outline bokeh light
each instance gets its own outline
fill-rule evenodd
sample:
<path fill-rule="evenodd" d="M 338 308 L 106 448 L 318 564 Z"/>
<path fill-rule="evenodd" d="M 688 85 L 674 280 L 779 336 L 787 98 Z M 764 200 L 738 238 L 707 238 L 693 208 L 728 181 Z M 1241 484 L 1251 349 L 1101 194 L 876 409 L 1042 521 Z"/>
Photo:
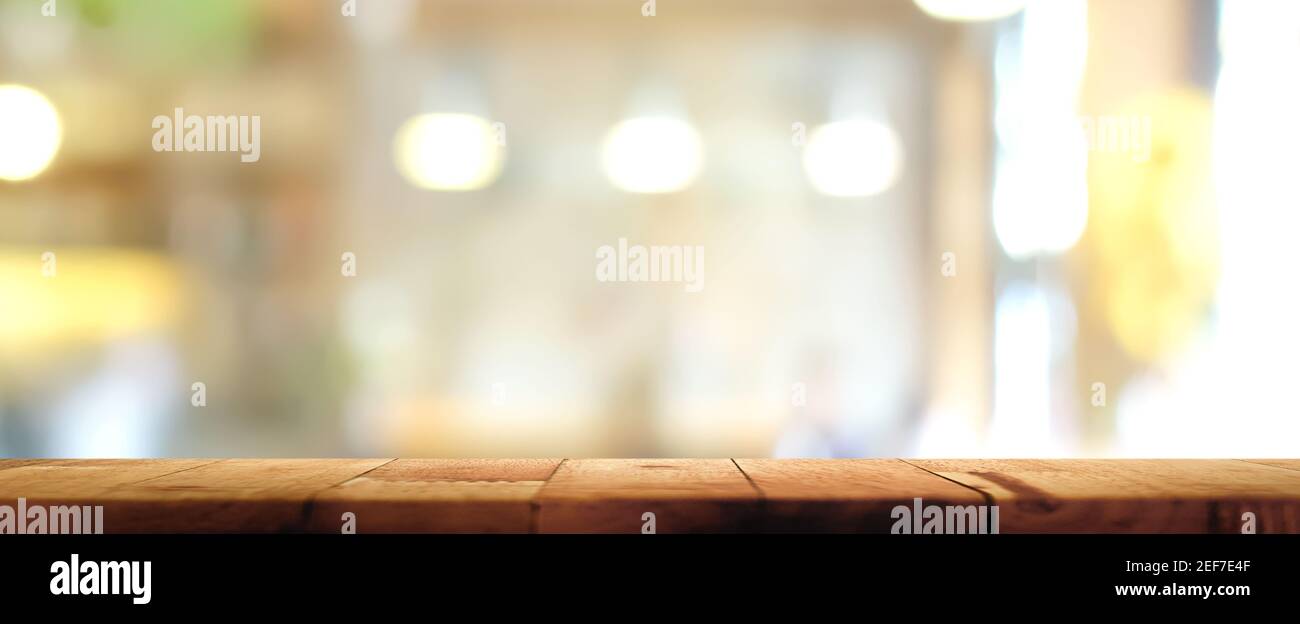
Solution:
<path fill-rule="evenodd" d="M 1000 150 L 995 169 L 992 210 L 993 231 L 1004 252 L 1013 260 L 1025 260 L 1038 255 L 1058 255 L 1072 248 L 1082 236 L 1088 221 L 1088 141 L 1079 117 L 1077 106 L 1088 51 L 1087 4 L 1080 0 L 1059 0 L 1028 5 L 1019 37 L 1007 33 L 999 39 L 996 52 L 995 131 Z"/>
<path fill-rule="evenodd" d="M 1091 226 L 1096 231 L 1089 239 L 1090 282 L 1098 296 L 1099 314 L 1107 320 L 1118 342 L 1130 356 L 1149 362 L 1168 357 L 1187 344 L 1208 314 L 1219 277 L 1219 220 L 1213 199 L 1212 108 L 1207 96 L 1196 91 L 1176 90 L 1136 99 L 1128 108 L 1131 116 L 1148 115 L 1159 121 L 1151 124 L 1150 161 L 1135 160 L 1130 153 L 1101 150 L 1093 152 L 1089 168 L 1093 188 Z"/>
<path fill-rule="evenodd" d="M 31 179 L 43 172 L 53 160 L 62 142 L 62 125 L 55 107 L 44 95 L 28 87 L 12 85 L 0 85 L 0 179 L 15 181 Z"/>
<path fill-rule="evenodd" d="M 994 186 L 993 201 L 993 226 L 998 242 L 1008 256 L 1019 261 L 1039 253 L 1058 254 L 1072 248 L 1086 229 L 1088 214 L 1087 147 L 1082 134 L 1067 123 L 1058 132 L 1040 134 L 1033 143 L 1040 149 L 1025 149 L 1008 156 L 1000 166 L 1000 174 Z"/>
<path fill-rule="evenodd" d="M 915 0 L 918 7 L 931 16 L 940 19 L 956 21 L 981 21 L 998 19 L 1011 16 L 1023 9 L 1026 4 L 1026 0 Z"/>
<path fill-rule="evenodd" d="M 481 117 L 466 114 L 430 113 L 411 118 L 398 131 L 394 145 L 397 168 L 410 183 L 422 188 L 441 191 L 470 191 L 486 187 L 499 176 L 504 162 L 504 148 L 493 125 Z"/>
<path fill-rule="evenodd" d="M 54 347 L 81 346 L 122 339 L 168 328 L 182 310 L 185 293 L 179 269 L 163 255 L 142 250 L 84 248 L 61 249 L 55 252 L 34 248 L 0 247 L 0 308 L 6 311 L 0 318 L 0 342 L 6 354 L 26 354 Z M 45 276 L 42 265 L 55 261 L 57 276 Z"/>
<path fill-rule="evenodd" d="M 810 136 L 804 152 L 803 165 L 810 182 L 819 193 L 837 197 L 860 197 L 878 194 L 892 187 L 901 173 L 903 156 L 902 144 L 894 130 L 885 124 L 870 120 L 850 120 L 832 123 L 816 128 Z"/>
<path fill-rule="evenodd" d="M 702 169 L 704 157 L 703 143 L 697 131 L 686 121 L 671 117 L 640 117 L 622 121 L 609 131 L 603 145 L 602 160 L 606 176 L 615 187 L 631 193 L 669 193 L 683 190 L 693 182 Z"/>

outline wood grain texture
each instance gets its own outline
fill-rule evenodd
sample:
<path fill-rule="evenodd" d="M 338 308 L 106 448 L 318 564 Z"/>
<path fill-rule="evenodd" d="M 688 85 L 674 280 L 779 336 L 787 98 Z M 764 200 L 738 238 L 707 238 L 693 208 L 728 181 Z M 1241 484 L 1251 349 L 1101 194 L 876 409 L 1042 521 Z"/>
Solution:
<path fill-rule="evenodd" d="M 978 492 L 896 459 L 858 459 L 836 460 L 810 459 L 736 459 L 736 463 L 760 491 L 763 500 L 762 529 L 768 532 L 864 532 L 888 533 L 892 525 L 891 510 L 898 505 L 911 506 L 914 498 L 921 498 L 925 504 L 950 505 L 983 505 L 986 499 Z"/>
<path fill-rule="evenodd" d="M 571 459 L 563 462 L 537 497 L 539 531 L 555 533 L 638 533 L 642 531 L 644 513 L 654 513 L 657 533 L 694 532 L 738 532 L 755 530 L 758 526 L 760 503 L 758 492 L 730 459 Z"/>
<path fill-rule="evenodd" d="M 1141 533 L 1235 533 L 1241 530 L 1243 512 L 1255 513 L 1258 532 L 1300 532 L 1300 472 L 1235 460 L 917 460 L 911 463 L 988 494 L 999 507 L 1003 533 L 1028 532 Z"/>
<path fill-rule="evenodd" d="M 0 459 L 0 470 L 2 470 L 47 462 L 50 460 L 36 459 Z"/>
<path fill-rule="evenodd" d="M 51 507 L 63 505 L 75 505 L 104 506 L 103 532 L 114 532 L 114 528 L 132 530 L 135 520 L 130 518 L 132 503 L 119 504 L 124 491 L 134 484 L 212 463 L 216 460 L 165 460 L 54 460 L 32 461 L 0 469 L 0 504 L 14 506 L 18 498 L 26 498 L 29 507 L 36 505 Z M 145 515 L 152 513 L 153 505 L 148 505 Z"/>
<path fill-rule="evenodd" d="M 216 460 L 202 460 L 161 459 L 157 460 L 7 460 L 15 463 L 0 467 L 0 501 L 24 497 L 31 501 L 56 500 L 70 503 L 86 500 L 101 500 L 126 486 L 211 463 Z"/>
<path fill-rule="evenodd" d="M 344 513 L 355 513 L 357 533 L 526 533 L 532 530 L 532 500 L 560 463 L 560 459 L 399 459 L 318 494 L 312 507 L 310 527 L 315 532 L 340 533 Z"/>
<path fill-rule="evenodd" d="M 226 459 L 141 481 L 112 491 L 105 505 L 106 532 L 290 532 L 305 530 L 308 506 L 315 494 L 392 461 L 388 459 Z"/>

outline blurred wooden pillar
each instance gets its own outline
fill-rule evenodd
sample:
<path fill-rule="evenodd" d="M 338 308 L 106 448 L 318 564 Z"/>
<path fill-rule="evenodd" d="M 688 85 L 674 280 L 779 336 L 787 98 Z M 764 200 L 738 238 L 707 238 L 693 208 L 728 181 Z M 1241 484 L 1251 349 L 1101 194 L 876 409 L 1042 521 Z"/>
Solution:
<path fill-rule="evenodd" d="M 1134 97 L 1172 87 L 1198 83 L 1212 77 L 1217 45 L 1212 20 L 1206 19 L 1215 12 L 1213 0 L 1090 0 L 1087 65 L 1080 104 L 1081 114 L 1114 114 Z"/>
<path fill-rule="evenodd" d="M 955 24 L 946 27 L 954 30 L 937 56 L 934 83 L 932 184 L 928 260 L 934 264 L 928 271 L 930 285 L 929 397 L 918 451 L 923 454 L 953 455 L 979 452 L 981 436 L 990 417 L 992 398 L 992 320 L 993 292 L 990 187 L 994 150 L 992 126 L 992 26 L 981 24 Z"/>

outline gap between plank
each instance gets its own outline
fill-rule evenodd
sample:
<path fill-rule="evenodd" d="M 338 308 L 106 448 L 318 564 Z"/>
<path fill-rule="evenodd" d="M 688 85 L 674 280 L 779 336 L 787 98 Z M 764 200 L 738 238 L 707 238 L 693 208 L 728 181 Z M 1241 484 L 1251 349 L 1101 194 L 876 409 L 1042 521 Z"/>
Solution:
<path fill-rule="evenodd" d="M 1280 466 L 1272 464 L 1262 463 L 1258 461 L 1235 459 L 1234 461 L 1251 464 L 1252 465 L 1289 471 L 1300 471 L 1300 469 L 1292 468 L 1285 466 Z"/>
<path fill-rule="evenodd" d="M 762 488 L 756 484 L 753 480 L 744 470 L 734 458 L 730 458 L 733 464 L 755 490 L 759 497 L 760 503 L 766 500 L 766 495 Z"/>
<path fill-rule="evenodd" d="M 349 477 L 329 486 L 312 493 L 303 503 L 302 514 L 302 520 L 300 524 L 301 530 L 305 532 L 311 530 L 311 517 L 314 511 L 314 506 L 319 494 L 366 475 L 397 460 L 399 458 L 389 458 L 389 460 L 363 472 Z"/>
<path fill-rule="evenodd" d="M 981 489 L 950 478 L 930 470 L 904 459 L 899 458 L 896 460 L 935 476 L 941 478 L 977 493 L 984 499 L 987 506 L 995 506 L 996 502 L 993 495 Z"/>
<path fill-rule="evenodd" d="M 227 460 L 221 459 L 212 459 L 212 460 L 192 466 L 159 475 L 128 484 L 120 487 L 134 487 L 148 482 L 154 480 L 188 471 L 222 462 Z"/>
<path fill-rule="evenodd" d="M 757 511 L 756 516 L 758 525 L 754 528 L 759 532 L 765 532 L 766 527 L 767 503 L 767 498 L 765 493 L 760 486 L 758 486 L 739 464 L 735 458 L 730 458 L 733 464 L 744 477 L 755 491 L 758 497 L 757 504 Z"/>
<path fill-rule="evenodd" d="M 545 488 L 553 477 L 567 460 L 569 458 L 561 458 L 561 460 L 543 482 L 529 502 L 530 511 L 529 520 L 529 534 L 534 534 L 538 533 L 540 518 L 540 499 Z"/>

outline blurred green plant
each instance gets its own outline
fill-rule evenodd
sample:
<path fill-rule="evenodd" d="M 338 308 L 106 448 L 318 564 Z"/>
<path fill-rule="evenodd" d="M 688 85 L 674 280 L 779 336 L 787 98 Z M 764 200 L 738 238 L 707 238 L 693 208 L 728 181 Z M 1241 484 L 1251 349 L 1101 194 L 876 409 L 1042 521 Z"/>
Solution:
<path fill-rule="evenodd" d="M 77 13 L 87 26 L 103 31 L 112 47 L 132 63 L 150 70 L 181 71 L 194 66 L 243 65 L 250 61 L 253 54 L 253 37 L 260 19 L 251 0 L 76 0 Z"/>

